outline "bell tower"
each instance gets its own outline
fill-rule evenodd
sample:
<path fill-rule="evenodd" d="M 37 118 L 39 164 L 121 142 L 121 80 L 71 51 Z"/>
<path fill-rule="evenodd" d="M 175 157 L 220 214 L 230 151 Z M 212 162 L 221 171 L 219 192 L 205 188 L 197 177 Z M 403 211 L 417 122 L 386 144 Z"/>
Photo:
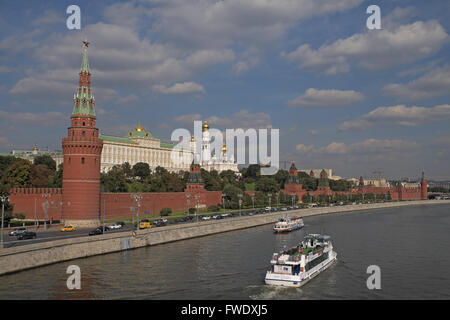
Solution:
<path fill-rule="evenodd" d="M 62 146 L 64 155 L 63 170 L 63 218 L 66 224 L 78 226 L 98 226 L 100 211 L 100 175 L 101 155 L 103 144 L 103 140 L 98 137 L 98 130 L 96 127 L 95 100 L 92 94 L 90 83 L 91 73 L 89 67 L 87 51 L 89 43 L 83 40 L 83 53 L 82 64 L 79 76 L 79 86 L 73 100 L 73 110 L 71 118 L 71 125 L 68 129 L 68 136 L 62 139 Z"/>

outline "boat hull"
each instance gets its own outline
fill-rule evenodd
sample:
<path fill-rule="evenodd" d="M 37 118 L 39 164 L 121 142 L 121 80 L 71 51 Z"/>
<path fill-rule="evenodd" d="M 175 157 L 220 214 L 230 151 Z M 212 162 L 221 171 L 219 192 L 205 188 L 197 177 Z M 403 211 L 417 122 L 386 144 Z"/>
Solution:
<path fill-rule="evenodd" d="M 265 282 L 268 285 L 290 287 L 300 287 L 304 285 L 314 278 L 323 271 L 332 265 L 337 259 L 337 254 L 334 252 L 333 256 L 316 266 L 312 269 L 306 274 L 294 275 L 276 274 L 269 271 L 266 273 Z"/>
<path fill-rule="evenodd" d="M 274 229 L 273 229 L 275 233 L 282 233 L 289 232 L 300 229 L 304 226 L 302 225 L 297 225 L 299 226 L 295 226 L 287 228 L 278 228 L 274 227 Z"/>

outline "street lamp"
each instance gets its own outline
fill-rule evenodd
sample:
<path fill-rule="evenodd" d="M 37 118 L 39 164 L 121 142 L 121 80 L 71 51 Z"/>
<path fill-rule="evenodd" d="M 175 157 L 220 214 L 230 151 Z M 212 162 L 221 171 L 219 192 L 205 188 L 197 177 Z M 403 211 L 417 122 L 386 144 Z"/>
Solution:
<path fill-rule="evenodd" d="M 140 201 L 141 203 L 142 196 L 138 194 L 134 194 L 130 196 L 136 201 L 137 205 L 137 231 L 139 228 L 139 223 L 140 225 L 139 217 Z"/>
<path fill-rule="evenodd" d="M 49 204 L 48 199 L 50 196 L 50 194 L 46 193 L 42 194 L 42 197 L 45 198 L 45 202 L 43 203 L 44 215 L 44 228 L 46 231 L 47 227 L 48 211 Z"/>
<path fill-rule="evenodd" d="M 189 214 L 189 208 L 190 200 L 189 202 L 190 194 L 191 193 L 187 193 L 186 195 L 187 203 L 187 217 Z"/>
<path fill-rule="evenodd" d="M 196 218 L 196 222 L 198 222 L 198 206 L 199 202 L 198 200 L 200 196 L 201 195 L 196 194 L 195 196 L 196 202 L 196 213 L 195 211 Z"/>
<path fill-rule="evenodd" d="M 2 210 L 1 227 L 1 248 L 3 248 L 3 239 L 4 221 L 4 212 L 5 202 L 8 201 L 9 201 L 9 197 L 5 195 L 2 195 L 0 198 L 2 202 Z"/>
<path fill-rule="evenodd" d="M 253 211 L 255 210 L 254 201 L 255 196 L 253 193 L 251 196 L 252 201 Z"/>
<path fill-rule="evenodd" d="M 224 212 L 225 214 L 225 200 L 226 194 L 223 193 L 222 196 L 222 204 Z"/>
<path fill-rule="evenodd" d="M 242 199 L 243 195 L 241 194 L 236 195 L 238 196 L 239 200 L 238 199 L 239 207 L 239 215 L 241 218 L 241 211 Z"/>
<path fill-rule="evenodd" d="M 269 206 L 271 209 L 271 201 L 272 193 L 268 193 L 269 201 Z"/>

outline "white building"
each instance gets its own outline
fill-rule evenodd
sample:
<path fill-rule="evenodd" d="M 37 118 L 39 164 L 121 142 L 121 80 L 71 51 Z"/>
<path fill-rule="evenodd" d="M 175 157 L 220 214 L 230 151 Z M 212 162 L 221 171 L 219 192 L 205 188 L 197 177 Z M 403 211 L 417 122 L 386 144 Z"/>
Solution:
<path fill-rule="evenodd" d="M 208 171 L 216 170 L 220 173 L 222 171 L 230 170 L 235 172 L 239 172 L 237 163 L 235 163 L 233 155 L 229 156 L 227 154 L 227 148 L 224 143 L 220 153 L 218 154 L 211 155 L 211 148 L 210 144 L 211 142 L 211 138 L 209 132 L 209 126 L 205 120 L 202 126 L 202 133 L 201 156 L 200 163 L 201 167 Z"/>

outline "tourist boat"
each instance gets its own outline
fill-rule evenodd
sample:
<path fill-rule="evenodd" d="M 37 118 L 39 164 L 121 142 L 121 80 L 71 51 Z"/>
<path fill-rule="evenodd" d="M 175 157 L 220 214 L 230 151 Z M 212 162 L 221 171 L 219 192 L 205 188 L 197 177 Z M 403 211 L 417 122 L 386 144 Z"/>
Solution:
<path fill-rule="evenodd" d="M 334 250 L 329 236 L 317 234 L 308 234 L 298 246 L 289 249 L 285 249 L 278 253 L 274 253 L 271 262 L 271 269 L 266 274 L 265 279 L 265 283 L 269 285 L 296 287 L 302 286 L 333 264 L 337 259 L 337 254 Z"/>
<path fill-rule="evenodd" d="M 302 228 L 304 225 L 303 220 L 300 218 L 295 217 L 291 218 L 287 217 L 283 217 L 285 218 L 282 218 L 277 222 L 273 228 L 274 232 L 288 232 Z"/>

